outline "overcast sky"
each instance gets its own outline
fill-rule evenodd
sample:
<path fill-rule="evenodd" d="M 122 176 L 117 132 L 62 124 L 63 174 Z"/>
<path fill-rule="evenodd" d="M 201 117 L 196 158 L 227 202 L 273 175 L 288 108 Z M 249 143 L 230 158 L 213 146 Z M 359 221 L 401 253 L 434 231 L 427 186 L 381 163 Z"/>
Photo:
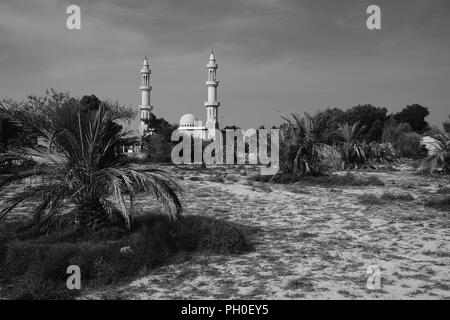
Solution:
<path fill-rule="evenodd" d="M 219 66 L 218 75 L 221 125 L 235 124 L 246 128 L 279 124 L 281 115 L 293 112 L 311 112 L 328 107 L 346 107 L 367 103 L 385 107 L 391 112 L 397 112 L 408 104 L 418 103 L 428 107 L 431 113 L 430 122 L 439 125 L 450 112 L 450 0 L 396 0 L 376 1 L 354 0 L 128 0 L 69 1 L 59 0 L 0 0 L 0 96 L 23 100 L 30 93 L 43 94 L 47 87 L 69 92 L 76 96 L 91 94 L 137 108 L 140 102 L 140 68 L 145 52 L 150 56 L 152 93 L 155 115 L 176 123 L 182 114 L 190 112 L 205 122 L 206 66 L 210 49 L 214 48 Z M 371 4 L 379 4 L 382 14 L 382 30 L 371 31 L 366 28 L 366 9 Z M 67 30 L 66 25 L 66 7 L 77 3 L 81 8 L 81 30 Z"/>

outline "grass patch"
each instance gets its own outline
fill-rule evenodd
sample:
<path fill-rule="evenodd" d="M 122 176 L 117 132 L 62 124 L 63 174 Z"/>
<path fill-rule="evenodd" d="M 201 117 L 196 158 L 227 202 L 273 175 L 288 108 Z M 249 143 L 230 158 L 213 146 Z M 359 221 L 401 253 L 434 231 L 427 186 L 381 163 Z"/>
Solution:
<path fill-rule="evenodd" d="M 370 175 L 366 177 L 359 176 L 352 173 L 348 173 L 344 175 L 335 175 L 313 176 L 293 177 L 292 175 L 282 174 L 274 176 L 260 176 L 262 175 L 248 177 L 250 180 L 260 182 L 270 182 L 282 184 L 287 184 L 295 182 L 302 185 L 321 186 L 384 186 L 384 182 L 374 175 Z"/>
<path fill-rule="evenodd" d="M 88 238 L 82 237 L 70 230 L 47 236 L 12 240 L 0 239 L 0 277 L 9 289 L 0 291 L 1 296 L 14 299 L 72 299 L 81 292 L 66 289 L 66 281 L 69 275 L 65 273 L 69 265 L 77 265 L 81 268 L 82 288 L 115 284 L 145 273 L 158 266 L 187 258 L 194 253 L 232 255 L 247 252 L 254 249 L 247 236 L 256 230 L 232 223 L 199 216 L 184 216 L 174 223 L 165 216 L 157 214 L 138 216 L 133 223 L 133 230 L 129 232 L 115 226 L 93 235 Z M 131 248 L 126 253 L 120 250 L 125 247 Z"/>
<path fill-rule="evenodd" d="M 253 182 L 251 185 L 255 191 L 258 190 L 263 192 L 267 192 L 268 193 L 273 191 L 271 187 L 268 185 L 263 183 L 259 183 Z"/>
<path fill-rule="evenodd" d="M 310 191 L 304 188 L 306 187 L 302 185 L 293 184 L 295 185 L 289 185 L 286 187 L 286 191 L 287 190 L 290 192 L 298 194 L 311 194 L 311 191 Z"/>
<path fill-rule="evenodd" d="M 383 201 L 377 196 L 373 194 L 364 194 L 357 197 L 362 204 L 369 205 L 382 205 L 383 203 Z"/>
<path fill-rule="evenodd" d="M 286 286 L 285 285 L 285 289 L 289 290 L 298 291 L 298 290 L 305 291 L 313 291 L 314 287 L 314 286 L 313 282 L 309 279 L 305 278 L 298 278 L 296 279 L 290 280 Z"/>
<path fill-rule="evenodd" d="M 208 181 L 213 182 L 220 183 L 224 183 L 225 181 L 223 177 L 221 176 L 215 175 L 217 176 L 214 176 L 208 179 Z"/>
<path fill-rule="evenodd" d="M 434 197 L 430 199 L 425 202 L 425 206 L 428 207 L 432 208 L 446 211 L 450 211 L 450 195 L 443 195 L 445 196 Z"/>
<path fill-rule="evenodd" d="M 407 193 L 401 193 L 385 192 L 380 196 L 378 196 L 374 194 L 363 194 L 357 197 L 362 204 L 369 205 L 382 205 L 388 202 L 393 201 L 414 201 L 415 199 L 411 194 Z"/>
<path fill-rule="evenodd" d="M 382 200 L 389 201 L 413 201 L 416 199 L 409 193 L 398 193 L 388 192 L 384 192 L 381 197 Z"/>
<path fill-rule="evenodd" d="M 437 191 L 437 194 L 441 194 L 450 195 L 450 187 L 441 187 L 443 188 L 439 188 Z"/>
<path fill-rule="evenodd" d="M 227 176 L 227 180 L 228 180 L 235 183 L 239 182 L 240 179 L 236 176 L 234 175 L 229 175 Z"/>

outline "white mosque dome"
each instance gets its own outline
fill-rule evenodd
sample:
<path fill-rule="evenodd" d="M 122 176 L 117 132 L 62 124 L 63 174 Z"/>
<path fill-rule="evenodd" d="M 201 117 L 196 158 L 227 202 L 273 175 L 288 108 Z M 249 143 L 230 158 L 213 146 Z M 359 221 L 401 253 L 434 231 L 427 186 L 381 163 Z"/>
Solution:
<path fill-rule="evenodd" d="M 185 114 L 180 118 L 180 122 L 179 123 L 181 127 L 194 127 L 197 120 L 197 118 L 192 114 Z"/>

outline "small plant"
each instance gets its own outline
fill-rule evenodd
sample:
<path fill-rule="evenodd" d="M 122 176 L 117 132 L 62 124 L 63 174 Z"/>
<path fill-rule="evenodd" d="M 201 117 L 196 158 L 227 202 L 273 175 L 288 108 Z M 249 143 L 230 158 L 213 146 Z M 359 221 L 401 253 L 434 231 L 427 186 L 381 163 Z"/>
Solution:
<path fill-rule="evenodd" d="M 438 194 L 449 194 L 450 196 L 450 187 L 441 187 L 443 188 L 439 188 L 437 191 Z"/>
<path fill-rule="evenodd" d="M 381 199 L 388 201 L 413 201 L 416 199 L 409 193 L 400 193 L 384 192 L 382 196 L 381 195 Z"/>
<path fill-rule="evenodd" d="M 320 176 L 309 176 L 299 177 L 293 181 L 292 176 L 283 174 L 275 176 L 253 176 L 249 178 L 250 181 L 265 182 L 271 182 L 283 184 L 288 184 L 294 182 L 299 185 L 318 185 L 326 187 L 343 186 L 385 186 L 384 182 L 379 179 L 378 177 L 371 175 L 367 177 L 358 176 L 354 174 L 349 172 L 344 175 L 333 174 Z"/>
<path fill-rule="evenodd" d="M 377 196 L 373 194 L 364 194 L 357 197 L 362 204 L 369 205 L 379 205 L 383 204 L 383 201 Z"/>
<path fill-rule="evenodd" d="M 446 196 L 434 197 L 425 202 L 425 206 L 428 207 L 446 211 L 450 211 L 450 196 L 448 195 L 444 195 Z"/>
<path fill-rule="evenodd" d="M 434 137 L 437 141 L 435 145 L 435 149 L 422 163 L 419 169 L 419 172 L 425 174 L 441 173 L 448 174 L 450 173 L 450 122 L 444 122 L 444 132 L 437 133 Z"/>
<path fill-rule="evenodd" d="M 211 176 L 213 177 L 209 178 L 209 181 L 219 183 L 224 183 L 225 181 L 225 180 L 222 176 L 218 175 L 214 175 L 216 176 Z"/>
<path fill-rule="evenodd" d="M 369 144 L 364 144 L 364 148 L 365 152 L 368 162 L 374 165 L 379 164 L 384 164 L 396 162 L 397 157 L 397 153 L 392 144 L 388 143 L 381 143 L 373 142 Z"/>
<path fill-rule="evenodd" d="M 339 125 L 339 133 L 343 141 L 341 147 L 342 156 L 345 163 L 345 168 L 354 168 L 356 169 L 363 166 L 367 163 L 367 158 L 364 149 L 364 144 L 358 140 L 359 133 L 363 128 L 358 129 L 359 123 L 351 125 L 346 122 Z"/>
<path fill-rule="evenodd" d="M 297 114 L 292 114 L 290 118 L 282 117 L 287 123 L 281 126 L 280 135 L 280 168 L 282 174 L 289 174 L 293 178 L 308 175 L 318 175 L 331 170 L 334 164 L 329 162 L 329 156 L 337 157 L 335 150 L 331 147 L 319 141 L 316 132 L 317 124 L 317 119 L 307 114 L 302 118 Z"/>

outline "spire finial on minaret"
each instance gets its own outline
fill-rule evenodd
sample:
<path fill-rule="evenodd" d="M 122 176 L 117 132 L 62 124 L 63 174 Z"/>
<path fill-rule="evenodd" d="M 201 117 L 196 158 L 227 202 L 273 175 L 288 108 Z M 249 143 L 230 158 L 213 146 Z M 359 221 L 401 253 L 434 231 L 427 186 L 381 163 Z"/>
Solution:
<path fill-rule="evenodd" d="M 146 55 L 145 53 L 144 63 L 143 61 L 143 66 L 149 66 L 148 59 L 147 53 Z"/>

